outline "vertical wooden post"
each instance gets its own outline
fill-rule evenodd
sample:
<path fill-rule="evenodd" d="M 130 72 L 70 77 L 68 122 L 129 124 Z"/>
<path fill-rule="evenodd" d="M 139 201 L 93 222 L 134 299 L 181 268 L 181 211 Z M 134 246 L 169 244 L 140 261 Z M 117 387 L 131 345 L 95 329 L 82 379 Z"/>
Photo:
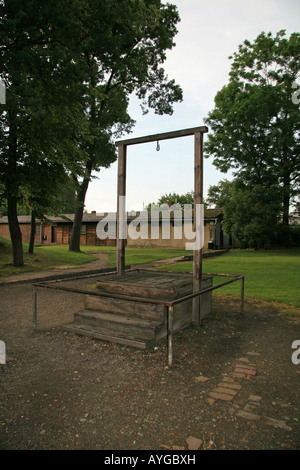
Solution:
<path fill-rule="evenodd" d="M 173 321 L 174 311 L 174 307 L 170 306 L 168 308 L 168 366 L 171 367 L 173 363 Z"/>
<path fill-rule="evenodd" d="M 203 204 L 203 132 L 196 132 L 194 136 L 194 222 L 196 237 L 197 235 L 197 228 L 201 222 L 198 219 L 200 213 L 197 209 L 197 205 Z M 201 290 L 202 264 L 202 239 L 201 242 L 201 247 L 196 247 L 193 254 L 193 291 L 196 292 Z M 193 299 L 192 323 L 199 326 L 200 322 L 201 295 Z"/>
<path fill-rule="evenodd" d="M 118 150 L 118 175 L 117 216 L 117 275 L 122 275 L 125 270 L 125 250 L 126 240 L 124 237 L 124 227 L 127 231 L 127 220 L 123 220 L 126 214 L 125 202 L 126 190 L 126 152 L 127 148 L 126 145 L 119 145 Z"/>

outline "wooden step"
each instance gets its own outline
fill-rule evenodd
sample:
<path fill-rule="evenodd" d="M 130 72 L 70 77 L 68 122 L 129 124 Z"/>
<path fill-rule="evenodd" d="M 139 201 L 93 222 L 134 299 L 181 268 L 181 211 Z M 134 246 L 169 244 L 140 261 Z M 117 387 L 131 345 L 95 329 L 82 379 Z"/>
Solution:
<path fill-rule="evenodd" d="M 105 277 L 105 280 L 99 280 L 97 283 L 97 288 L 103 292 L 148 298 L 164 300 L 172 300 L 181 296 L 189 294 L 193 291 L 192 278 L 189 274 L 177 275 L 179 274 L 166 273 L 141 271 L 139 272 L 127 273 L 121 276 L 113 275 Z"/>
<path fill-rule="evenodd" d="M 147 348 L 152 346 L 168 336 L 167 319 L 167 308 L 163 305 L 139 302 L 140 298 L 169 301 L 193 292 L 192 276 L 184 274 L 147 271 L 135 271 L 119 276 L 113 273 L 98 280 L 97 286 L 102 292 L 109 295 L 118 294 L 133 298 L 131 299 L 86 295 L 84 305 L 84 309 L 74 314 L 74 321 L 66 326 L 66 330 L 100 339 L 119 343 L 141 348 Z M 175 305 L 173 313 L 173 333 L 180 330 L 192 324 L 192 298 Z M 201 318 L 211 312 L 211 292 L 202 296 Z M 203 276 L 202 288 L 211 286 L 212 282 L 211 277 Z"/>
<path fill-rule="evenodd" d="M 86 325 L 77 324 L 74 322 L 64 326 L 64 330 L 77 334 L 91 337 L 105 341 L 110 342 L 131 346 L 137 348 L 146 349 L 152 346 L 152 343 L 150 342 L 139 340 L 129 339 L 128 337 L 124 337 L 120 335 L 116 336 L 95 331 L 95 329 Z"/>
<path fill-rule="evenodd" d="M 160 332 L 159 330 L 163 329 L 163 323 L 158 321 L 149 320 L 136 317 L 130 317 L 120 314 L 115 314 L 90 310 L 84 310 L 74 314 L 74 322 L 79 325 L 92 327 L 96 332 L 117 336 L 120 334 L 132 339 L 153 341 Z"/>
<path fill-rule="evenodd" d="M 155 321 L 166 322 L 166 308 L 164 305 L 160 305 L 154 304 L 137 302 L 133 300 L 113 299 L 115 298 L 107 297 L 86 296 L 84 303 L 84 308 L 87 310 L 93 310 L 102 312 L 106 312 L 142 318 Z"/>
<path fill-rule="evenodd" d="M 71 323 L 64 325 L 64 330 L 77 334 L 88 336 L 105 341 L 118 343 L 143 349 L 147 349 L 154 346 L 154 345 L 167 338 L 167 325 L 160 325 L 151 332 L 155 332 L 154 338 L 141 338 L 141 334 L 140 330 L 136 331 L 126 332 L 112 328 L 112 324 L 110 323 L 108 328 L 101 327 L 90 324 L 86 321 L 81 321 L 79 318 L 79 322 L 75 320 Z M 190 317 L 181 317 L 176 323 L 173 328 L 173 333 L 189 326 L 190 324 Z"/>

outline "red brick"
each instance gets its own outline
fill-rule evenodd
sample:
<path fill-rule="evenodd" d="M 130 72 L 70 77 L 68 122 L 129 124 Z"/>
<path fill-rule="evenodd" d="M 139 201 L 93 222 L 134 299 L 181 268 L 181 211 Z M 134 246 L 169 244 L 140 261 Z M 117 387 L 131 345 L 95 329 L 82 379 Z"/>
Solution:
<path fill-rule="evenodd" d="M 284 421 L 268 417 L 264 417 L 266 424 L 273 426 L 276 428 L 278 428 L 290 431 L 293 429 L 285 424 L 287 423 L 284 422 Z"/>
<path fill-rule="evenodd" d="M 251 394 L 250 394 L 248 400 L 254 402 L 258 402 L 263 398 L 257 395 Z"/>
<path fill-rule="evenodd" d="M 234 379 L 230 377 L 226 376 L 224 376 L 222 380 L 224 382 L 234 382 Z"/>
<path fill-rule="evenodd" d="M 260 404 L 258 403 L 255 403 L 251 404 L 246 404 L 244 408 L 245 411 L 253 412 L 258 411 L 258 409 L 260 406 Z"/>
<path fill-rule="evenodd" d="M 209 395 L 211 398 L 218 399 L 226 401 L 229 401 L 233 399 L 234 397 L 232 395 L 221 393 L 216 393 L 212 391 L 212 392 L 209 393 Z"/>
<path fill-rule="evenodd" d="M 197 377 L 194 379 L 200 382 L 205 382 L 210 380 L 211 379 L 203 376 L 198 376 L 200 377 Z"/>
<path fill-rule="evenodd" d="M 217 387 L 212 390 L 212 391 L 218 393 L 223 393 L 234 396 L 237 394 L 237 391 L 227 388 L 228 389 L 221 387 Z"/>
<path fill-rule="evenodd" d="M 259 420 L 260 418 L 260 416 L 256 414 L 243 410 L 238 410 L 236 416 L 249 420 Z"/>
<path fill-rule="evenodd" d="M 246 376 L 246 374 L 244 373 L 235 372 L 231 372 L 230 375 L 231 377 L 238 378 L 245 378 Z"/>
<path fill-rule="evenodd" d="M 252 366 L 250 365 L 242 364 L 238 364 L 234 367 L 243 369 L 248 370 L 254 370 L 255 372 L 256 368 L 256 367 L 252 365 Z"/>
<path fill-rule="evenodd" d="M 249 359 L 245 358 L 239 358 L 239 361 L 248 363 L 249 361 Z"/>
<path fill-rule="evenodd" d="M 242 387 L 243 386 L 234 382 L 222 382 L 218 384 L 218 387 L 223 387 L 236 390 L 240 390 Z"/>
<path fill-rule="evenodd" d="M 202 446 L 203 442 L 201 439 L 190 436 L 187 440 L 186 438 L 186 442 L 188 446 L 188 450 L 200 450 L 198 449 Z"/>
<path fill-rule="evenodd" d="M 212 406 L 214 404 L 215 400 L 216 399 L 210 398 L 206 398 L 205 400 L 208 405 Z"/>
<path fill-rule="evenodd" d="M 256 371 L 255 371 L 248 369 L 249 370 L 245 369 L 237 368 L 235 369 L 235 373 L 241 373 L 243 374 L 255 376 L 256 375 Z"/>

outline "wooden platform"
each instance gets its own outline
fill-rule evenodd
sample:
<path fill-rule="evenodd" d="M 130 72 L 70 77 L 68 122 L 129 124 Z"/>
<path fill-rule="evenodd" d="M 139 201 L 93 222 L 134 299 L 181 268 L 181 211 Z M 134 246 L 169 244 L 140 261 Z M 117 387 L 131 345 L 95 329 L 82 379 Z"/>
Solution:
<path fill-rule="evenodd" d="M 118 299 L 111 297 L 106 297 L 87 295 L 84 302 L 84 309 L 74 314 L 74 321 L 66 326 L 66 330 L 105 340 L 142 348 L 149 348 L 167 336 L 167 308 L 163 305 L 139 302 L 140 299 L 151 299 L 171 301 L 192 293 L 193 288 L 191 275 L 147 270 L 143 271 L 138 270 L 118 276 L 114 274 L 100 277 L 97 283 L 97 287 L 99 291 L 107 294 L 127 296 L 127 299 Z M 192 301 L 191 299 L 174 306 L 174 315 L 173 332 L 177 331 L 191 324 L 192 318 Z M 201 319 L 211 312 L 211 292 L 202 295 Z M 212 277 L 205 276 L 202 280 L 202 289 L 212 286 Z"/>

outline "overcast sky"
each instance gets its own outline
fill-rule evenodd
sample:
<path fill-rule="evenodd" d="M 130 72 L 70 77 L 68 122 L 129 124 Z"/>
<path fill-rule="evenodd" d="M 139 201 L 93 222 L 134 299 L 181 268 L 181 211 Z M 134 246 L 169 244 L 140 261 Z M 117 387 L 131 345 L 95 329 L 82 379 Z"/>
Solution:
<path fill-rule="evenodd" d="M 137 101 L 133 99 L 130 105 L 129 113 L 136 123 L 132 133 L 123 137 L 124 139 L 199 126 L 203 125 L 203 120 L 213 108 L 215 95 L 228 81 L 231 62 L 228 57 L 238 50 L 238 46 L 246 39 L 253 41 L 262 31 L 275 33 L 284 28 L 289 36 L 292 32 L 300 32 L 300 0 L 168 0 L 177 6 L 181 20 L 178 26 L 178 33 L 175 38 L 176 46 L 168 53 L 164 68 L 170 79 L 174 79 L 183 88 L 183 102 L 175 105 L 173 116 L 158 116 L 151 112 L 143 116 Z M 161 141 L 160 152 L 156 151 L 156 143 L 131 146 L 127 148 L 127 210 L 141 211 L 149 202 L 156 202 L 162 194 L 175 192 L 181 194 L 193 190 L 193 137 L 185 137 L 180 139 Z M 103 169 L 90 184 L 86 198 L 86 210 L 99 213 L 115 211 L 117 200 L 117 161 L 108 169 Z M 231 175 L 220 173 L 212 164 L 212 158 L 204 159 L 204 197 L 210 186 L 225 178 L 231 179 Z"/>

